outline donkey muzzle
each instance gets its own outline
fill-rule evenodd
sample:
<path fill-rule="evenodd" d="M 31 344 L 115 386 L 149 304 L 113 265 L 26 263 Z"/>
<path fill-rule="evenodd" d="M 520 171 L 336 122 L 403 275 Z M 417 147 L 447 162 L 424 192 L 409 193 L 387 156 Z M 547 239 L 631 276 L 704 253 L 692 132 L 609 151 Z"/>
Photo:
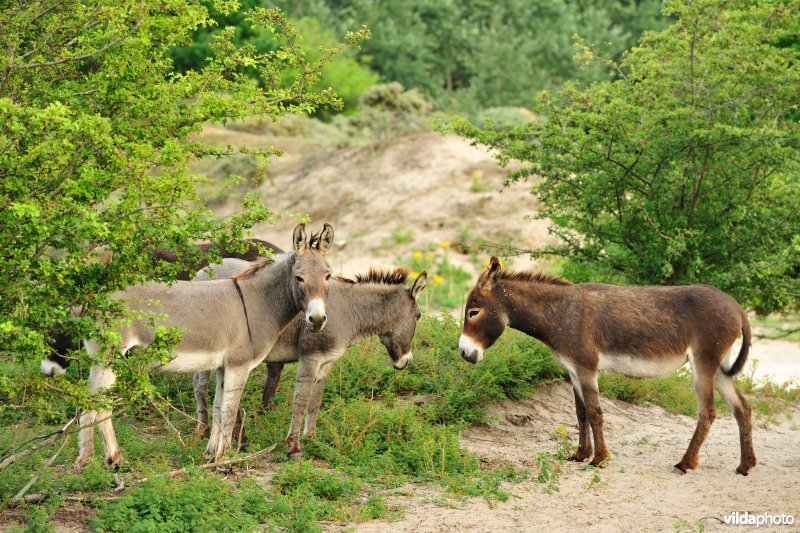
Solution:
<path fill-rule="evenodd" d="M 64 374 L 66 370 L 59 362 L 54 360 L 50 358 L 48 358 L 41 361 L 40 368 L 41 372 L 44 376 L 49 377 L 60 374 Z"/>
<path fill-rule="evenodd" d="M 480 362 L 483 358 L 483 349 L 469 337 L 463 334 L 462 333 L 459 343 L 459 353 L 463 359 L 473 364 Z"/>
<path fill-rule="evenodd" d="M 316 333 L 322 330 L 328 321 L 325 311 L 325 305 L 323 301 L 319 299 L 314 299 L 309 302 L 306 313 L 306 321 L 312 332 Z"/>

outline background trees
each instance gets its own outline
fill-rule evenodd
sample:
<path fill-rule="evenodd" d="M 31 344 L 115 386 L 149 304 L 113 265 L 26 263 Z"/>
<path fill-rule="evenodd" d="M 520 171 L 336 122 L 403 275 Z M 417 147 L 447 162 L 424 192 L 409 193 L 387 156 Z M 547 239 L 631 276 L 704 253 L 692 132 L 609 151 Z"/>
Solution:
<path fill-rule="evenodd" d="M 650 33 L 616 65 L 618 80 L 581 87 L 569 82 L 556 98 L 544 93 L 534 108 L 543 118 L 535 123 L 502 132 L 483 132 L 463 120 L 453 119 L 454 130 L 500 151 L 502 160 L 516 159 L 530 163 L 522 170 L 511 174 L 510 180 L 533 179 L 532 190 L 542 205 L 536 216 L 549 218 L 563 244 L 534 254 L 556 254 L 568 258 L 565 267 L 571 278 L 642 283 L 710 283 L 736 296 L 743 304 L 763 312 L 797 306 L 799 290 L 800 252 L 799 124 L 794 117 L 800 97 L 800 55 L 794 46 L 800 13 L 788 4 L 696 0 L 669 2 L 668 11 L 678 20 L 662 32 Z M 588 48 L 585 57 L 588 61 L 600 61 Z"/>
<path fill-rule="evenodd" d="M 577 34 L 596 44 L 609 56 L 616 57 L 635 43 L 642 31 L 662 27 L 666 21 L 661 14 L 661 0 L 465 0 L 321 0 L 309 1 L 277 0 L 277 4 L 293 19 L 316 20 L 325 30 L 339 36 L 367 25 L 373 34 L 354 55 L 358 60 L 354 63 L 349 55 L 328 68 L 360 78 L 366 66 L 385 82 L 398 82 L 410 89 L 418 89 L 445 110 L 474 114 L 483 108 L 501 106 L 528 106 L 538 90 L 558 87 L 568 79 L 594 80 L 608 78 L 608 71 L 601 68 L 582 70 L 571 60 L 576 51 L 572 37 Z M 182 69 L 201 66 L 208 53 L 208 38 L 226 25 L 234 26 L 238 39 L 266 50 L 271 46 L 269 36 L 243 26 L 238 15 L 224 16 L 212 13 L 220 27 L 198 28 L 193 44 L 174 53 Z M 342 95 L 341 77 L 330 79 L 333 88 Z M 260 5 L 260 0 L 245 0 L 244 5 Z M 307 41 L 306 51 L 314 48 L 313 41 Z M 304 31 L 306 38 L 317 33 Z"/>

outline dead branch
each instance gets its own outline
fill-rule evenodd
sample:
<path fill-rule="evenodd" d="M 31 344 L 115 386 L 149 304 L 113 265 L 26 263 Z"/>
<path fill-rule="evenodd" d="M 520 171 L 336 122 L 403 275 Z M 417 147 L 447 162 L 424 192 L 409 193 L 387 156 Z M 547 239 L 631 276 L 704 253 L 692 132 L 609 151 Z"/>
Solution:
<path fill-rule="evenodd" d="M 72 419 L 63 427 L 59 430 L 52 433 L 48 438 L 37 444 L 18 453 L 16 450 L 4 458 L 0 463 L 0 472 L 12 464 L 24 458 L 38 450 L 51 444 L 66 432 L 68 428 L 78 420 L 79 416 L 77 415 Z"/>
<path fill-rule="evenodd" d="M 228 466 L 250 460 L 263 456 L 272 451 L 276 448 L 277 444 L 274 444 L 269 447 L 250 455 L 235 458 L 223 461 L 215 462 L 204 464 L 198 467 L 198 470 L 205 470 Z M 167 473 L 166 476 L 170 478 L 181 476 L 187 473 L 186 467 L 174 470 Z"/>
<path fill-rule="evenodd" d="M 24 486 L 20 490 L 11 500 L 12 504 L 17 502 L 24 497 L 27 492 L 36 482 L 39 478 L 41 474 L 37 473 L 31 477 L 29 482 Z M 68 435 L 54 455 L 44 462 L 44 465 L 48 467 L 52 466 L 58 456 L 66 445 L 69 440 L 69 436 Z"/>

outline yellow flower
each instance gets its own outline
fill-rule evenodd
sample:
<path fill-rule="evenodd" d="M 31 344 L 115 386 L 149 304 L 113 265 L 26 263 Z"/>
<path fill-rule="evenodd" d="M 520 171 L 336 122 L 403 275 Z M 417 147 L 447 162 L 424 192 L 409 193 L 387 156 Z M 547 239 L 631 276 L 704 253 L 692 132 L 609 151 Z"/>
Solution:
<path fill-rule="evenodd" d="M 438 275 L 436 275 L 433 280 L 435 285 L 440 285 L 444 280 L 444 278 Z"/>
<path fill-rule="evenodd" d="M 417 251 L 413 253 L 413 255 L 414 259 L 421 260 L 423 256 L 422 252 L 418 251 Z"/>
<path fill-rule="evenodd" d="M 439 245 L 440 247 L 445 248 L 449 248 L 451 245 L 450 241 L 444 240 L 439 243 Z"/>
<path fill-rule="evenodd" d="M 410 275 L 410 277 L 415 279 L 419 274 L 420 273 L 416 271 L 412 271 Z"/>
<path fill-rule="evenodd" d="M 429 253 L 425 255 L 425 259 L 426 261 L 430 261 L 432 258 L 433 257 L 432 254 Z"/>

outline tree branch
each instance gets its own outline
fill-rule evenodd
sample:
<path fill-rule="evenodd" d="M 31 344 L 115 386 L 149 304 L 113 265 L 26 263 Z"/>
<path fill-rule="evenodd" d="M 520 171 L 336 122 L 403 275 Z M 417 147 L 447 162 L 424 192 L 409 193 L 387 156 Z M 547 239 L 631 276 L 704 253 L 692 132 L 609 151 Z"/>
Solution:
<path fill-rule="evenodd" d="M 144 0 L 140 5 L 140 14 L 138 20 L 130 30 L 118 38 L 108 43 L 104 46 L 91 52 L 77 56 L 69 57 L 51 61 L 25 64 L 19 65 L 12 65 L 11 70 L 17 70 L 35 68 L 50 66 L 87 59 L 102 53 L 118 44 L 132 35 L 142 24 L 144 16 Z"/>

